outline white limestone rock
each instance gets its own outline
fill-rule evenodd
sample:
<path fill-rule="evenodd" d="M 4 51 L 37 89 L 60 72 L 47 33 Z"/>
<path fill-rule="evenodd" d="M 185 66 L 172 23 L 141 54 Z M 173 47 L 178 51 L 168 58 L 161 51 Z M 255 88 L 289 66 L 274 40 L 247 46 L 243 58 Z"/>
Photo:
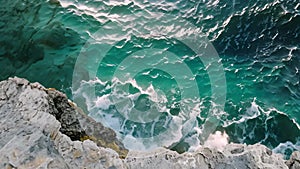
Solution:
<path fill-rule="evenodd" d="M 61 125 L 54 116 L 50 114 L 53 110 L 49 102 L 49 97 L 43 87 L 37 83 L 33 84 L 29 84 L 28 80 L 17 78 L 10 78 L 9 80 L 0 82 L 0 157 L 0 168 L 85 168 L 107 168 L 111 167 L 120 168 L 125 168 L 125 165 L 116 152 L 102 147 L 98 147 L 95 143 L 89 140 L 82 141 L 73 141 L 67 136 L 63 134 L 59 131 Z"/>

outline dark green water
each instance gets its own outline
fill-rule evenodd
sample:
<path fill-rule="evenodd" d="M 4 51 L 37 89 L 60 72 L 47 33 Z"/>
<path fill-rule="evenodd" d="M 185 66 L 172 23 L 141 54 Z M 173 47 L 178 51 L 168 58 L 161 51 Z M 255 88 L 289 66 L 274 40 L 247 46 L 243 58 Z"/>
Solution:
<path fill-rule="evenodd" d="M 249 144 L 260 143 L 265 144 L 276 152 L 288 154 L 295 149 L 299 150 L 300 92 L 299 82 L 300 56 L 300 4 L 296 0 L 282 1 L 250 1 L 246 2 L 237 0 L 228 1 L 158 1 L 154 0 L 146 1 L 70 1 L 62 0 L 60 5 L 37 0 L 30 1 L 1 2 L 0 36 L 0 50 L 1 80 L 14 76 L 24 77 L 32 81 L 37 81 L 48 87 L 54 87 L 65 92 L 96 119 L 113 128 L 130 148 L 135 139 L 148 138 L 137 143 L 151 148 L 154 144 L 168 146 L 172 143 L 180 141 L 180 145 L 174 148 L 186 150 L 203 142 L 202 138 L 204 125 L 208 123 L 207 117 L 215 116 L 216 130 L 225 131 L 229 136 L 229 141 Z M 199 40 L 210 48 L 201 54 L 197 53 L 194 48 Z M 219 60 L 212 60 L 210 66 L 204 59 L 214 58 L 216 52 Z M 191 38 L 195 45 L 186 44 L 183 40 Z M 166 137 L 150 139 L 166 131 Z M 168 28 L 160 31 L 157 25 Z M 217 114 L 213 113 L 214 107 L 218 107 Z M 223 96 L 226 96 L 226 101 L 221 105 Z"/>

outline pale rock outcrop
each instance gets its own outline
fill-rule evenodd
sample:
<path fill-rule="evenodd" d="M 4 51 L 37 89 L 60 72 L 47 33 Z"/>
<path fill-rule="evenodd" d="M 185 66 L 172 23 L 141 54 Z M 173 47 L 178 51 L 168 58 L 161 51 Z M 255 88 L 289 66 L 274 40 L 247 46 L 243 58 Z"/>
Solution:
<path fill-rule="evenodd" d="M 37 83 L 29 84 L 28 80 L 15 78 L 0 82 L 0 155 L 0 168 L 85 168 L 107 168 L 112 167 L 124 169 L 125 165 L 116 152 L 110 149 L 99 147 L 93 142 L 89 140 L 82 141 L 73 141 L 66 135 L 60 132 L 61 126 L 60 122 L 53 115 L 55 106 L 45 88 Z"/>

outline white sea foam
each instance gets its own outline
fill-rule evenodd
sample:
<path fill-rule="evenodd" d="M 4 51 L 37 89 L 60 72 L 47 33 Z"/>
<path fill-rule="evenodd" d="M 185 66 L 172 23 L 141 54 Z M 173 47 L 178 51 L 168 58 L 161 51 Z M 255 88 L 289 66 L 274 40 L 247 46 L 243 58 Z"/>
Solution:
<path fill-rule="evenodd" d="M 213 134 L 210 134 L 207 140 L 205 141 L 204 146 L 206 147 L 215 148 L 221 151 L 229 142 L 228 143 L 229 137 L 226 132 L 223 132 L 223 133 L 219 131 L 217 131 Z"/>
<path fill-rule="evenodd" d="M 252 102 L 250 107 L 246 109 L 246 111 L 244 114 L 240 115 L 240 119 L 227 120 L 224 126 L 226 127 L 235 124 L 235 129 L 239 128 L 235 132 L 234 136 L 238 139 L 240 143 L 251 142 L 255 141 L 255 142 L 264 144 L 270 147 L 274 146 L 279 140 L 285 139 L 289 139 L 295 137 L 297 137 L 297 133 L 289 133 L 294 135 L 293 137 L 289 137 L 279 138 L 278 133 L 276 133 L 276 126 L 281 127 L 279 124 L 282 124 L 277 120 L 284 120 L 281 118 L 286 118 L 286 120 L 290 120 L 289 126 L 284 126 L 284 128 L 290 128 L 294 130 L 294 125 L 300 130 L 299 124 L 297 123 L 295 119 L 291 119 L 287 114 L 274 108 L 270 108 L 264 109 L 258 105 L 255 98 Z M 289 156 L 292 152 L 296 150 L 300 150 L 300 138 L 298 138 L 298 142 L 294 143 L 290 140 L 286 141 L 287 142 L 279 143 L 274 149 L 273 147 L 273 152 L 283 154 L 285 158 L 289 158 Z M 253 119 L 257 119 L 257 121 L 255 120 L 248 123 L 248 121 Z M 261 133 L 262 129 L 266 133 Z M 256 138 L 263 137 L 259 140 Z M 264 136 L 259 136 L 261 134 Z"/>
<path fill-rule="evenodd" d="M 224 127 L 226 127 L 234 123 L 241 123 L 246 121 L 252 119 L 256 118 L 262 114 L 260 113 L 264 113 L 268 114 L 270 112 L 266 112 L 256 103 L 256 99 L 255 97 L 251 103 L 251 106 L 247 108 L 245 113 L 240 114 L 238 120 L 226 120 L 224 123 Z"/>
<path fill-rule="evenodd" d="M 294 151 L 300 151 L 300 140 L 298 140 L 294 145 L 293 143 L 289 141 L 282 143 L 281 143 L 276 147 L 272 150 L 275 153 L 283 154 L 285 159 L 288 159 L 290 154 Z"/>
<path fill-rule="evenodd" d="M 80 88 L 73 92 L 76 99 L 81 97 L 85 99 L 85 103 L 91 117 L 116 131 L 117 135 L 126 147 L 131 150 L 147 150 L 160 147 L 167 147 L 181 140 L 185 133 L 190 132 L 195 122 L 195 117 L 199 115 L 200 111 L 200 100 L 184 99 L 181 100 L 183 104 L 178 115 L 174 115 L 170 114 L 170 109 L 166 105 L 168 101 L 166 96 L 163 91 L 156 89 L 151 85 L 144 87 L 139 86 L 135 80 L 129 79 L 123 82 L 116 78 L 114 78 L 110 84 L 97 79 L 82 82 Z M 160 121 L 161 113 L 166 112 L 167 116 L 162 124 Z M 129 92 L 129 85 L 136 89 L 134 94 Z M 150 137 L 143 137 L 141 132 L 150 133 Z M 95 85 L 98 93 L 107 93 L 105 94 L 95 94 Z M 140 110 L 136 109 L 139 106 L 146 109 Z M 143 129 L 137 129 L 138 124 Z M 160 130 L 154 128 L 160 125 Z M 144 127 L 148 124 L 152 125 L 149 127 Z M 137 133 L 140 136 L 136 136 Z"/>
<path fill-rule="evenodd" d="M 101 97 L 97 97 L 97 100 L 95 102 L 96 107 L 100 107 L 104 109 L 104 110 L 108 110 L 110 105 L 111 105 L 111 100 L 110 102 L 109 95 L 107 94 L 105 95 L 104 95 Z"/>
<path fill-rule="evenodd" d="M 75 96 L 80 94 L 85 100 L 91 117 L 101 122 L 108 127 L 112 128 L 116 131 L 118 136 L 126 147 L 131 150 L 148 150 L 160 147 L 167 147 L 181 140 L 185 129 L 195 134 L 190 135 L 183 140 L 189 144 L 189 151 L 194 151 L 198 149 L 202 146 L 210 147 L 222 150 L 225 145 L 228 144 L 229 136 L 225 133 L 218 131 L 210 135 L 204 143 L 201 140 L 203 126 L 192 126 L 193 124 L 182 125 L 182 122 L 193 116 L 196 116 L 200 114 L 201 100 L 193 100 L 195 103 L 193 108 L 189 107 L 190 100 L 182 100 L 185 104 L 180 108 L 185 111 L 190 111 L 190 114 L 181 113 L 177 116 L 173 116 L 170 125 L 165 121 L 164 127 L 168 128 L 170 132 L 162 133 L 161 137 L 140 138 L 133 136 L 134 128 L 125 135 L 120 134 L 125 127 L 127 122 L 130 121 L 130 113 L 135 105 L 137 99 L 143 94 L 147 95 L 152 104 L 156 109 L 151 109 L 157 112 L 169 112 L 165 105 L 167 101 L 166 96 L 163 92 L 156 89 L 151 85 L 144 87 L 139 86 L 135 80 L 130 79 L 124 82 L 114 79 L 111 85 L 98 79 L 82 82 L 81 87 L 75 92 Z M 262 120 L 262 125 L 267 125 L 266 121 L 274 116 L 270 116 L 271 112 L 286 115 L 286 114 L 273 108 L 265 110 L 257 104 L 256 98 L 251 103 L 250 107 L 246 108 L 245 113 L 240 114 L 239 118 L 230 120 L 226 119 L 223 126 L 226 127 L 233 124 L 242 124 L 238 126 L 243 130 L 243 136 L 238 136 L 242 144 L 246 136 L 251 139 L 255 139 L 256 135 L 254 131 L 257 126 L 252 127 L 251 131 L 247 130 L 248 126 L 244 123 L 248 120 L 258 118 Z M 298 142 L 294 144 L 288 141 L 280 144 L 272 150 L 277 153 L 285 154 L 290 151 L 296 150 L 300 150 L 300 143 Z M 107 90 L 113 90 L 109 94 L 105 94 L 100 96 L 94 96 L 92 89 L 96 85 L 100 85 L 99 89 L 104 91 Z M 158 119 L 153 117 L 152 121 L 153 125 L 147 130 L 154 136 L 155 129 L 154 126 L 158 124 Z M 129 84 L 140 91 L 131 95 L 127 90 Z M 121 119 L 115 115 L 116 111 L 124 111 L 123 115 L 126 119 Z M 265 133 L 265 138 L 258 142 L 263 142 L 269 137 L 274 137 L 269 133 Z M 117 110 L 110 107 L 119 104 L 119 108 Z M 128 101 L 121 104 L 120 101 L 125 98 Z M 138 121 L 143 122 L 143 119 L 135 119 Z M 293 120 L 293 121 L 299 129 L 299 125 Z M 142 117 L 146 117 L 144 113 Z"/>

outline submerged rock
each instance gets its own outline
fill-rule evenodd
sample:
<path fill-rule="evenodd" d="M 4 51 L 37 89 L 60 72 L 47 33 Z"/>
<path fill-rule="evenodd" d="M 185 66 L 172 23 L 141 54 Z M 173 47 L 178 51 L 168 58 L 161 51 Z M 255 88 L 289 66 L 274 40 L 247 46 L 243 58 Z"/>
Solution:
<path fill-rule="evenodd" d="M 71 86 L 72 80 L 72 74 L 77 57 L 81 48 L 85 41 L 79 32 L 72 29 L 69 22 L 63 21 L 62 17 L 65 18 L 69 17 L 67 10 L 59 5 L 59 0 L 49 0 L 45 1 L 41 0 L 24 0 L 20 1 L 1 1 L 0 12 L 0 67 L 4 67 L 0 73 L 0 80 L 3 80 L 15 75 L 22 76 L 32 81 L 38 81 L 43 84 L 60 89 L 64 86 Z"/>
<path fill-rule="evenodd" d="M 235 168 L 244 169 L 244 168 L 275 169 L 299 168 L 300 157 L 299 152 L 294 152 L 290 160 L 286 161 L 279 155 L 274 153 L 264 146 L 258 144 L 254 145 L 230 144 L 226 145 L 222 151 L 212 148 L 205 148 L 203 147 L 192 153 L 187 152 L 182 154 L 163 148 L 150 152 L 129 152 L 123 147 L 122 143 L 117 140 L 116 135 L 112 130 L 95 121 L 84 114 L 74 103 L 70 102 L 64 94 L 54 89 L 47 89 L 37 83 L 30 84 L 27 80 L 18 78 L 11 78 L 7 80 L 0 82 L 0 168 L 167 168 L 231 169 Z M 121 158 L 127 156 L 125 159 Z"/>

